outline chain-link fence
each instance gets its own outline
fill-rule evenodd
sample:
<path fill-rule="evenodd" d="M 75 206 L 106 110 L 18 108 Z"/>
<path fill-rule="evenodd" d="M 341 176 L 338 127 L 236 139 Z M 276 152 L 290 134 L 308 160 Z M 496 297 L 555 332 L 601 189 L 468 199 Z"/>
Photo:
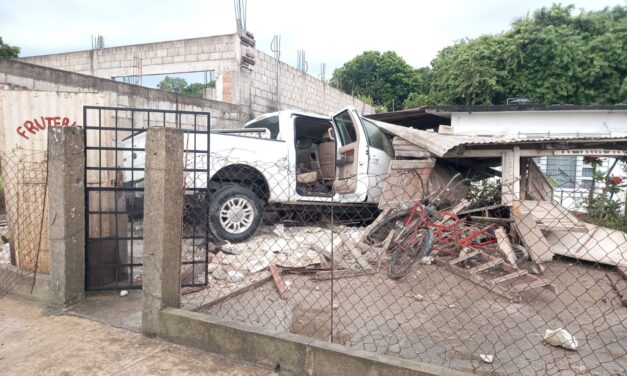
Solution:
<path fill-rule="evenodd" d="M 17 148 L 0 154 L 0 296 L 8 292 L 17 281 L 19 275 L 35 279 L 37 273 L 48 273 L 48 238 L 47 227 L 48 215 L 47 190 L 47 156 L 45 152 Z"/>
<path fill-rule="evenodd" d="M 566 208 L 555 198 L 569 194 L 526 177 L 502 184 L 498 171 L 489 174 L 448 162 L 430 160 L 394 161 L 387 175 L 335 176 L 335 168 L 323 172 L 324 165 L 290 167 L 287 162 L 245 164 L 228 156 L 211 154 L 212 171 L 219 171 L 208 181 L 186 172 L 184 227 L 186 234 L 211 229 L 211 239 L 183 241 L 182 284 L 197 283 L 198 287 L 182 288 L 182 307 L 274 331 L 294 333 L 376 353 L 488 374 L 624 374 L 627 362 L 627 282 L 617 266 L 627 266 L 627 238 L 617 221 L 604 222 L 603 212 L 592 208 L 600 200 L 611 206 L 624 202 L 624 192 L 610 194 L 605 185 L 588 195 L 590 207 Z M 193 193 L 191 187 L 208 188 L 209 197 Z M 581 197 L 583 187 L 569 191 Z M 624 209 L 613 213 L 624 220 Z"/>

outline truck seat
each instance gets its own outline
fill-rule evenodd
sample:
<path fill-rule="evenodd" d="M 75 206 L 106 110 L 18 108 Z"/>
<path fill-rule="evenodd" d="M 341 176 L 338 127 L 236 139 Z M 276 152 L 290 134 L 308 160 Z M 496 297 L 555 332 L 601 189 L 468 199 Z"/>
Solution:
<path fill-rule="evenodd" d="M 304 184 L 310 184 L 316 182 L 318 178 L 318 173 L 315 171 L 311 171 L 309 172 L 305 172 L 299 173 L 296 175 L 297 183 Z"/>
<path fill-rule="evenodd" d="M 320 167 L 321 176 L 323 180 L 335 180 L 335 170 L 336 148 L 334 141 L 327 141 L 319 144 L 318 158 Z"/>

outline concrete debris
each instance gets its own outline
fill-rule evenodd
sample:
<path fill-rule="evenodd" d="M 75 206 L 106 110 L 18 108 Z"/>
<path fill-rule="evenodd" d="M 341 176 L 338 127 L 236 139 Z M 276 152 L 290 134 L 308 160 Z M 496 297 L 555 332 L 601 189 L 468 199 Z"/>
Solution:
<path fill-rule="evenodd" d="M 213 263 L 209 263 L 207 266 L 207 272 L 210 274 L 217 270 L 218 269 L 218 265 Z"/>
<path fill-rule="evenodd" d="M 219 267 L 212 273 L 212 277 L 217 280 L 226 280 L 227 278 L 227 274 L 225 270 L 223 268 Z"/>
<path fill-rule="evenodd" d="M 273 235 L 274 234 L 278 237 L 283 237 L 285 232 L 285 228 L 283 224 L 276 224 L 272 231 Z"/>
<path fill-rule="evenodd" d="M 281 224 L 260 232 L 249 241 L 235 244 L 226 243 L 220 247 L 220 251 L 215 254 L 211 261 L 209 272 L 213 274 L 217 273 L 216 279 L 227 279 L 225 275 L 219 271 L 221 267 L 230 270 L 237 271 L 245 275 L 249 273 L 258 273 L 273 265 L 286 269 L 294 270 L 327 265 L 333 258 L 333 264 L 336 269 L 371 270 L 370 264 L 380 259 L 381 253 L 374 249 L 361 249 L 359 246 L 363 240 L 365 229 L 341 226 L 334 228 L 332 233 L 329 229 L 314 226 L 288 227 Z"/>
<path fill-rule="evenodd" d="M 555 330 L 546 329 L 544 337 L 544 341 L 553 346 L 560 347 L 570 350 L 576 351 L 578 346 L 578 342 L 575 337 L 563 328 L 559 328 Z"/>
<path fill-rule="evenodd" d="M 494 355 L 490 354 L 480 354 L 479 356 L 483 362 L 490 364 L 493 363 L 494 357 Z"/>
<path fill-rule="evenodd" d="M 244 274 L 238 271 L 228 271 L 227 274 L 227 281 L 235 283 L 240 281 L 244 279 Z"/>
<path fill-rule="evenodd" d="M 579 375 L 580 374 L 585 374 L 589 371 L 588 370 L 585 366 L 581 365 L 583 366 L 572 366 L 571 369 L 574 373 Z"/>

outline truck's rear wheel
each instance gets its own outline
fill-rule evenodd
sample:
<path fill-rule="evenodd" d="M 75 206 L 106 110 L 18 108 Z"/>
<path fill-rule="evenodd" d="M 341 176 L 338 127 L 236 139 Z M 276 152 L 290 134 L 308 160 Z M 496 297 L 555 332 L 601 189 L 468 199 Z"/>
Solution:
<path fill-rule="evenodd" d="M 262 206 L 259 198 L 249 189 L 245 187 L 237 185 L 229 185 L 220 189 L 213 194 L 209 206 L 209 225 L 213 234 L 220 239 L 235 243 L 245 241 L 255 234 L 263 219 Z"/>

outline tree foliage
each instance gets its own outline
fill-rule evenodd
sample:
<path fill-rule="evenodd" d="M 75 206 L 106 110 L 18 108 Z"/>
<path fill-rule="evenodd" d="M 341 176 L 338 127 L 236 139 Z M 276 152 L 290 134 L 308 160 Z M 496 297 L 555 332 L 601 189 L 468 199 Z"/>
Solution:
<path fill-rule="evenodd" d="M 497 35 L 486 35 L 470 40 L 463 40 L 440 51 L 432 63 L 433 79 L 428 92 L 417 90 L 426 104 L 505 104 L 508 97 L 527 96 L 541 104 L 608 104 L 625 102 L 627 98 L 627 7 L 618 7 L 573 15 L 573 6 L 554 5 L 548 8 L 541 8 L 532 15 L 514 22 L 510 30 Z"/>
<path fill-rule="evenodd" d="M 206 85 L 201 83 L 194 83 L 188 84 L 184 78 L 166 76 L 162 81 L 157 84 L 157 87 L 162 90 L 169 91 L 181 94 L 192 96 L 203 97 L 205 87 L 211 87 L 215 85 L 215 82 L 210 82 L 212 83 Z"/>
<path fill-rule="evenodd" d="M 331 84 L 345 92 L 357 96 L 371 98 L 374 106 L 383 106 L 388 109 L 401 108 L 403 102 L 409 94 L 418 84 L 417 76 L 413 68 L 394 52 L 390 51 L 382 53 L 375 51 L 366 51 L 346 63 L 341 67 L 335 70 L 331 79 Z"/>
<path fill-rule="evenodd" d="M 540 104 L 611 104 L 627 102 L 627 6 L 619 6 L 598 11 L 574 13 L 574 6 L 553 5 L 539 9 L 530 16 L 515 21 L 509 30 L 495 35 L 485 35 L 472 39 L 464 39 L 442 49 L 432 61 L 431 66 L 413 70 L 393 52 L 380 53 L 373 51 L 363 53 L 334 72 L 332 83 L 345 92 L 371 97 L 376 105 L 385 105 L 389 110 L 392 98 L 397 108 L 412 108 L 425 105 L 452 104 L 468 105 L 489 104 L 505 104 L 508 98 L 526 96 Z"/>
<path fill-rule="evenodd" d="M 20 48 L 18 47 L 9 45 L 4 43 L 2 37 L 0 37 L 0 59 L 13 59 L 18 57 L 20 52 Z"/>

